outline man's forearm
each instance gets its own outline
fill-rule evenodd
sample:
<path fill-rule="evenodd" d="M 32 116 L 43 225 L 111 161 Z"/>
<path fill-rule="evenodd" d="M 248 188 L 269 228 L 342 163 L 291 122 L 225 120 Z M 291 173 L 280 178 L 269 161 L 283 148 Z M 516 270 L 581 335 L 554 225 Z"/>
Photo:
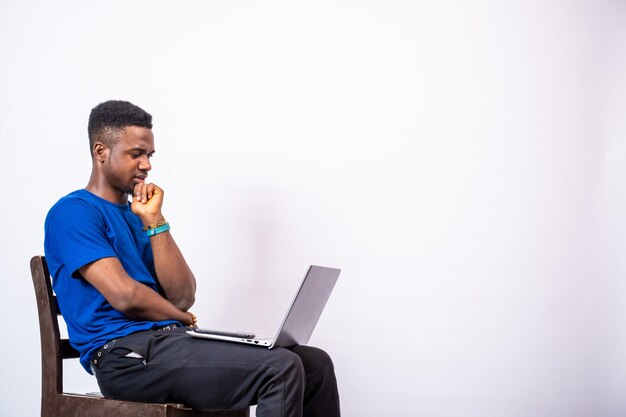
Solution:
<path fill-rule="evenodd" d="M 177 320 L 184 324 L 192 324 L 192 316 L 186 312 L 186 308 L 179 308 L 152 288 L 134 279 L 127 274 L 117 257 L 109 257 L 97 260 L 80 268 L 79 272 L 88 282 L 96 288 L 115 309 L 134 319 L 158 321 L 167 320 Z"/>
<path fill-rule="evenodd" d="M 129 298 L 130 302 L 120 305 L 114 307 L 129 317 L 140 320 L 162 321 L 167 320 L 176 320 L 185 325 L 193 325 L 192 315 L 178 308 L 172 303 L 150 288 L 142 284 L 137 282 L 136 288 L 133 290 L 133 294 Z"/>
<path fill-rule="evenodd" d="M 158 280 L 165 294 L 166 298 L 170 301 L 178 308 L 185 311 L 189 309 L 195 301 L 196 282 L 193 274 L 169 231 L 155 235 L 150 238 L 153 252 L 155 269 Z"/>

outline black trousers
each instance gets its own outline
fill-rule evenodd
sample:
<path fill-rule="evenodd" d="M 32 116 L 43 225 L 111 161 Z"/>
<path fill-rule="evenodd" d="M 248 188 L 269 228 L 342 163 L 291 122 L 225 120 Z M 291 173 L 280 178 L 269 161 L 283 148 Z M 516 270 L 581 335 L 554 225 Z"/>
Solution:
<path fill-rule="evenodd" d="M 297 346 L 291 349 L 279 348 L 269 349 L 247 345 L 194 338 L 186 333 L 187 328 L 176 328 L 172 330 L 139 332 L 108 343 L 106 349 L 101 349 L 94 367 L 97 380 L 103 395 L 108 398 L 149 402 L 165 402 L 182 403 L 199 410 L 236 409 L 258 404 L 256 412 L 258 417 L 340 417 L 339 398 L 333 364 L 329 356 L 322 350 L 306 346 Z"/>

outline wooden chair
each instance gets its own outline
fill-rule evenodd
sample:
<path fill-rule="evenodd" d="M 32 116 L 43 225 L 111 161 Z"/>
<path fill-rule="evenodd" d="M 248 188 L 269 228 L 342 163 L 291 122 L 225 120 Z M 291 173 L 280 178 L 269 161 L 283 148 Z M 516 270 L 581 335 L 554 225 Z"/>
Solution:
<path fill-rule="evenodd" d="M 51 280 L 44 256 L 34 256 L 30 264 L 37 302 L 41 343 L 42 369 L 42 383 L 41 416 L 46 417 L 228 417 L 249 417 L 249 408 L 239 410 L 221 411 L 202 411 L 194 410 L 179 404 L 146 403 L 106 399 L 101 396 L 67 393 L 63 392 L 63 359 L 79 358 L 78 352 L 70 345 L 68 340 L 60 337 L 58 318 L 60 314 L 56 298 L 52 291 Z"/>

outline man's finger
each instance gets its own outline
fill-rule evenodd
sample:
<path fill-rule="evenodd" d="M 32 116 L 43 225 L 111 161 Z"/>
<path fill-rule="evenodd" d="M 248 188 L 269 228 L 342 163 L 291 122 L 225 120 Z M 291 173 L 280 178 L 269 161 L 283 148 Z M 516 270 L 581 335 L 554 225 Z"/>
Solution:
<path fill-rule="evenodd" d="M 146 184 L 142 183 L 136 184 L 136 185 L 134 189 L 134 196 L 136 200 L 142 202 L 142 203 L 147 201 L 146 188 Z"/>
<path fill-rule="evenodd" d="M 148 199 L 150 199 L 156 194 L 162 194 L 162 190 L 156 185 L 152 183 L 148 185 Z"/>

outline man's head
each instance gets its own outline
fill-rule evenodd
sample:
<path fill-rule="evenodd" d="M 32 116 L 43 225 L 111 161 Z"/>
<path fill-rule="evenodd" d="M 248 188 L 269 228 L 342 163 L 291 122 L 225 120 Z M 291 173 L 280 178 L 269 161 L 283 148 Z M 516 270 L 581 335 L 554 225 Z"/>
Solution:
<path fill-rule="evenodd" d="M 89 119 L 88 132 L 91 153 L 93 158 L 94 143 L 99 142 L 110 148 L 114 147 L 123 133 L 125 128 L 129 126 L 134 126 L 152 129 L 152 116 L 139 107 L 127 101 L 112 100 L 101 103 L 92 109 Z"/>
<path fill-rule="evenodd" d="M 145 182 L 151 167 L 150 159 L 154 153 L 154 139 L 150 114 L 138 107 L 126 101 L 108 101 L 98 105 L 92 110 L 89 121 L 89 137 L 91 146 L 92 164 L 92 173 L 87 189 L 108 200 L 122 204 L 137 185 Z"/>

